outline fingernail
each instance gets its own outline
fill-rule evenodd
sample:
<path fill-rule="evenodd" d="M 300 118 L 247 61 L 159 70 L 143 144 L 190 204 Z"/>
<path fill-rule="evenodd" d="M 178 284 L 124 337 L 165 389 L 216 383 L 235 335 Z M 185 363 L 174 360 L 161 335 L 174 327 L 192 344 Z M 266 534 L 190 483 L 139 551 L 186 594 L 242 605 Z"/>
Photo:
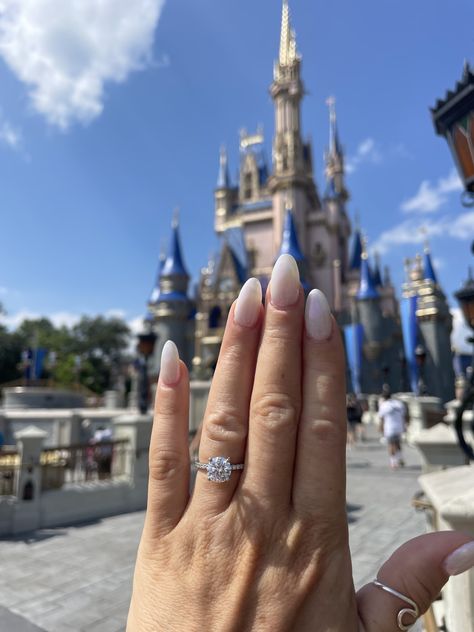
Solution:
<path fill-rule="evenodd" d="M 305 312 L 305 320 L 306 330 L 310 337 L 319 342 L 329 339 L 332 331 L 332 321 L 330 309 L 325 295 L 319 289 L 313 289 L 307 297 Z"/>
<path fill-rule="evenodd" d="M 262 290 L 260 282 L 255 277 L 247 280 L 241 289 L 236 304 L 234 312 L 234 319 L 237 324 L 246 327 L 252 327 L 257 321 L 259 315 L 262 302 Z"/>
<path fill-rule="evenodd" d="M 170 386 L 176 385 L 179 380 L 180 376 L 179 354 L 175 343 L 170 340 L 168 340 L 163 347 L 161 357 L 160 378 L 163 383 Z"/>
<path fill-rule="evenodd" d="M 451 577 L 462 573 L 470 569 L 474 566 L 474 540 L 464 545 L 457 549 L 446 558 L 443 564 L 446 571 Z"/>
<path fill-rule="evenodd" d="M 295 304 L 298 298 L 300 289 L 300 284 L 299 271 L 295 259 L 290 255 L 284 254 L 279 257 L 274 266 L 271 278 L 271 303 L 277 307 L 283 308 Z"/>

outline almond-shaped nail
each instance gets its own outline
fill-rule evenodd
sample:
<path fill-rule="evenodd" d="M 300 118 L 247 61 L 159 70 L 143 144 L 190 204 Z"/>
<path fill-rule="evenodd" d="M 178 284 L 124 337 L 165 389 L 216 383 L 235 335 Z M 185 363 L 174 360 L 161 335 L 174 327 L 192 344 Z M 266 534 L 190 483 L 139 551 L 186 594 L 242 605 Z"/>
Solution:
<path fill-rule="evenodd" d="M 178 383 L 180 376 L 179 353 L 174 341 L 168 340 L 163 347 L 161 356 L 160 379 L 166 385 L 172 386 Z"/>
<path fill-rule="evenodd" d="M 332 321 L 330 309 L 325 295 L 319 289 L 313 289 L 307 297 L 305 312 L 305 320 L 306 330 L 310 337 L 319 342 L 329 339 L 332 332 Z"/>
<path fill-rule="evenodd" d="M 474 540 L 464 545 L 457 549 L 446 558 L 443 565 L 447 573 L 451 576 L 458 575 L 474 567 Z"/>
<path fill-rule="evenodd" d="M 241 289 L 236 304 L 234 314 L 234 319 L 237 324 L 246 327 L 253 327 L 256 323 L 258 319 L 262 302 L 262 290 L 260 282 L 255 278 L 249 278 Z"/>
<path fill-rule="evenodd" d="M 295 259 L 290 255 L 284 254 L 279 257 L 274 266 L 271 278 L 271 303 L 278 308 L 283 308 L 295 304 L 298 298 L 300 289 L 300 282 L 299 271 Z"/>

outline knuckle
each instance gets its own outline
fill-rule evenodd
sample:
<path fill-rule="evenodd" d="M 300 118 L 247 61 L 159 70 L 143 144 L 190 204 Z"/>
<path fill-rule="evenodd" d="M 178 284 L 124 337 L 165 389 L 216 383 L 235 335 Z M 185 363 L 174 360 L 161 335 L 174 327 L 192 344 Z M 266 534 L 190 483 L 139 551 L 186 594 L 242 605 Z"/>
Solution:
<path fill-rule="evenodd" d="M 151 479 L 159 482 L 171 479 L 181 474 L 186 466 L 186 457 L 181 453 L 175 450 L 157 449 L 151 451 L 150 456 L 149 473 Z"/>
<path fill-rule="evenodd" d="M 306 428 L 311 438 L 319 444 L 323 444 L 329 447 L 334 446 L 338 446 L 346 441 L 346 429 L 345 425 L 338 421 L 333 421 L 328 419 L 312 418 L 302 418 L 301 423 L 302 427 Z"/>
<path fill-rule="evenodd" d="M 227 412 L 221 411 L 213 411 L 207 415 L 204 426 L 206 438 L 215 443 L 241 441 L 246 438 L 247 430 L 240 415 L 232 411 Z"/>
<path fill-rule="evenodd" d="M 298 408 L 290 396 L 284 393 L 275 393 L 267 394 L 258 398 L 252 405 L 252 415 L 258 419 L 260 424 L 265 426 L 267 430 L 274 431 L 296 429 L 297 421 L 299 414 Z"/>

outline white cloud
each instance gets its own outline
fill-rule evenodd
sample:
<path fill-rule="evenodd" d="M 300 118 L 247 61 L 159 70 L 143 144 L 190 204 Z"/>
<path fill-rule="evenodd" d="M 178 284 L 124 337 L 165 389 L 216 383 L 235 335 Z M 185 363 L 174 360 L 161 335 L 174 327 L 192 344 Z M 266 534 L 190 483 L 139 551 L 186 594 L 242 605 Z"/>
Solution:
<path fill-rule="evenodd" d="M 413 197 L 406 200 L 401 204 L 401 210 L 406 213 L 432 213 L 438 211 L 448 200 L 448 195 L 453 192 L 461 191 L 463 187 L 460 178 L 454 168 L 446 178 L 441 178 L 433 186 L 429 180 L 425 180 L 421 183 L 418 191 Z"/>
<path fill-rule="evenodd" d="M 349 174 L 353 174 L 362 163 L 369 163 L 376 164 L 381 163 L 382 157 L 374 139 L 369 137 L 362 141 L 358 146 L 355 155 L 348 157 L 346 161 L 346 172 Z"/>
<path fill-rule="evenodd" d="M 15 150 L 19 150 L 21 146 L 22 136 L 20 130 L 16 128 L 7 120 L 5 118 L 0 109 L 0 143 L 9 147 Z"/>
<path fill-rule="evenodd" d="M 465 340 L 472 335 L 472 333 L 466 324 L 461 309 L 457 307 L 450 310 L 453 316 L 453 330 L 451 338 L 452 348 L 459 352 L 471 354 L 472 350 L 470 346 Z"/>
<path fill-rule="evenodd" d="M 419 218 L 413 218 L 405 220 L 399 224 L 383 232 L 372 245 L 371 250 L 385 254 L 395 247 L 405 244 L 418 244 L 422 243 L 426 237 L 436 237 L 440 236 L 449 237 L 456 239 L 465 240 L 471 239 L 474 234 L 474 211 L 468 211 L 456 217 L 445 216 L 429 223 L 425 223 Z"/>
<path fill-rule="evenodd" d="M 101 114 L 104 106 L 104 89 L 107 82 L 124 82 L 132 71 L 139 70 L 152 63 L 152 48 L 154 32 L 165 0 L 0 0 L 0 54 L 17 77 L 28 86 L 31 105 L 52 124 L 64 130 L 75 122 L 88 123 Z"/>

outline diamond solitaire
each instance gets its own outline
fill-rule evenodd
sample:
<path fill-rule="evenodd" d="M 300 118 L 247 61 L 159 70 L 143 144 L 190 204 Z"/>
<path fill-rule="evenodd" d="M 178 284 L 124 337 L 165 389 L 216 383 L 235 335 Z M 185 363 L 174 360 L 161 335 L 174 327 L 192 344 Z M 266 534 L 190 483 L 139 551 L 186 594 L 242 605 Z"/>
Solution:
<path fill-rule="evenodd" d="M 221 483 L 227 482 L 230 478 L 233 470 L 242 470 L 244 466 L 243 464 L 239 464 L 233 465 L 230 461 L 229 457 L 218 456 L 216 457 L 210 457 L 207 464 L 196 461 L 194 464 L 197 469 L 206 470 L 208 480 L 212 482 Z"/>

